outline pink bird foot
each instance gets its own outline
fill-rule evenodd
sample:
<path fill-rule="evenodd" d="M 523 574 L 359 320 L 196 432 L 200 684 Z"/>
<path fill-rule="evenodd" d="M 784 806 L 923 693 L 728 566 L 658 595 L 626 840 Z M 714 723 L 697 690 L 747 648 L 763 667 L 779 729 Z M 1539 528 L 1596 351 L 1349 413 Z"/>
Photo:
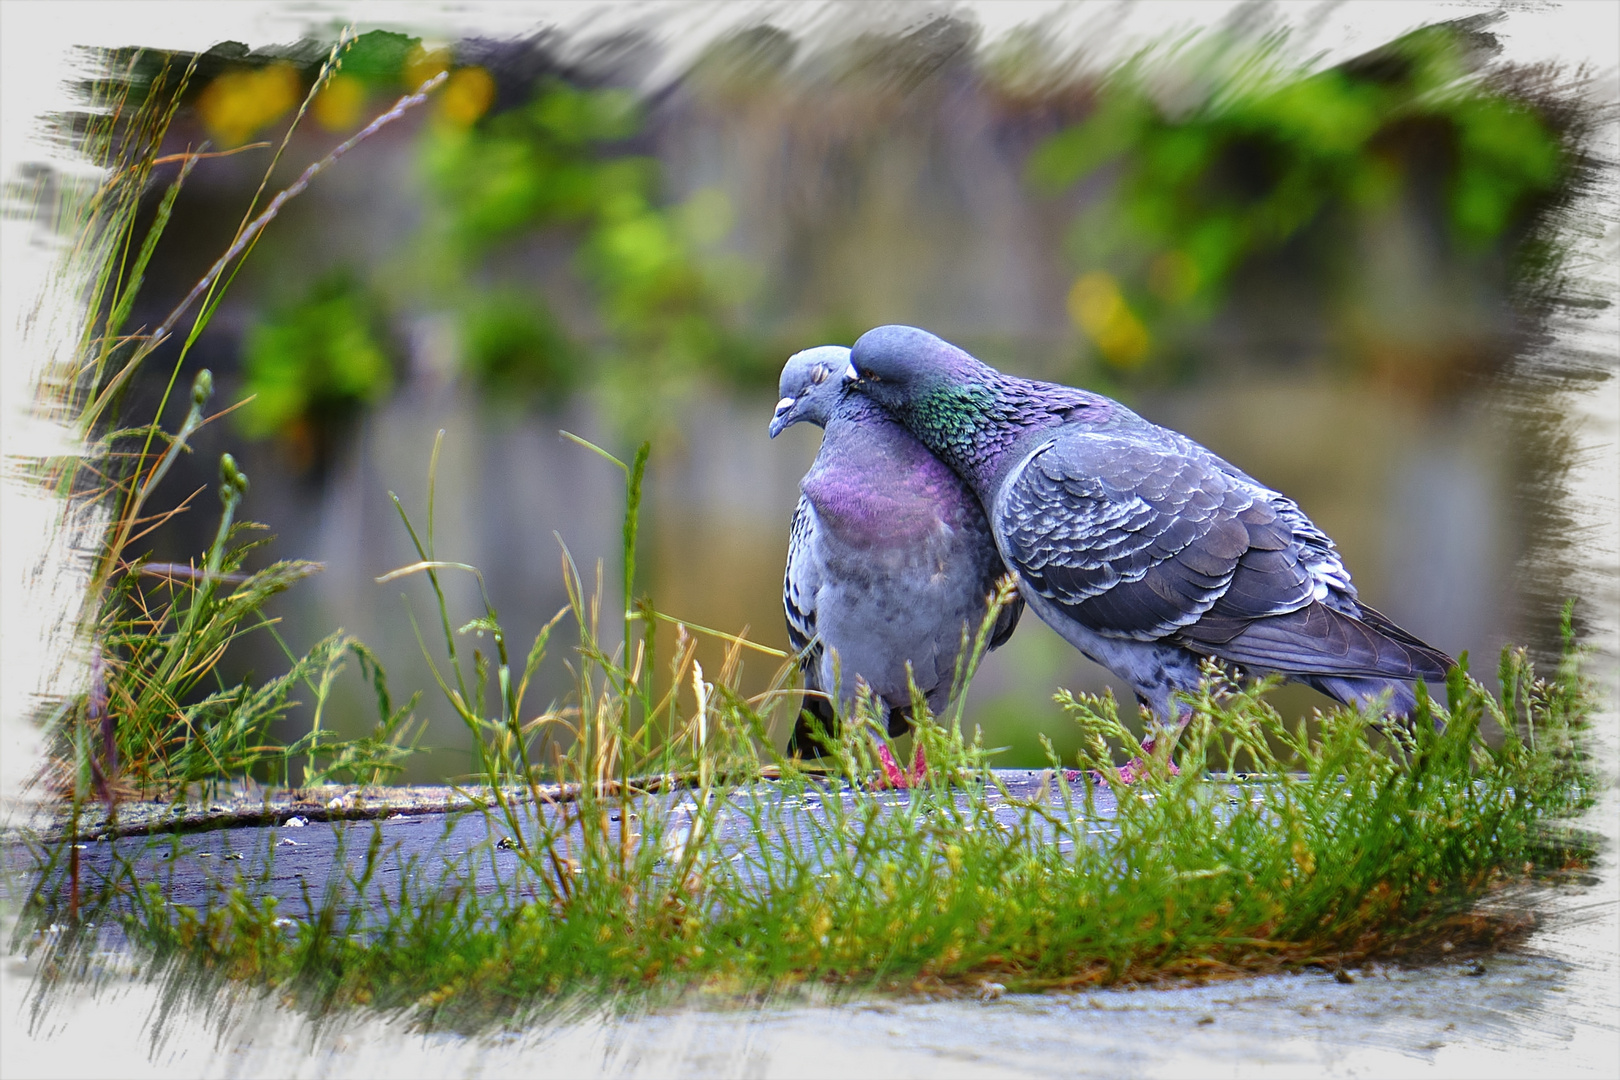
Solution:
<path fill-rule="evenodd" d="M 881 788 L 906 789 L 919 786 L 926 776 L 927 768 L 924 752 L 921 745 L 917 745 L 912 766 L 909 771 L 900 767 L 885 744 L 879 743 L 877 749 L 878 758 L 884 775 L 876 785 Z"/>
<path fill-rule="evenodd" d="M 1100 770 L 1089 770 L 1090 776 L 1094 783 L 1099 784 L 1116 780 L 1123 786 L 1133 785 L 1145 775 L 1147 770 L 1147 762 L 1141 757 L 1135 757 L 1116 770 L 1110 770 L 1106 773 Z M 1065 770 L 1065 779 L 1072 783 L 1078 781 L 1083 773 L 1079 770 Z M 1155 747 L 1155 740 L 1149 739 L 1141 743 L 1144 753 L 1151 754 Z M 1173 760 L 1167 762 L 1170 776 L 1179 776 L 1180 772 Z"/>

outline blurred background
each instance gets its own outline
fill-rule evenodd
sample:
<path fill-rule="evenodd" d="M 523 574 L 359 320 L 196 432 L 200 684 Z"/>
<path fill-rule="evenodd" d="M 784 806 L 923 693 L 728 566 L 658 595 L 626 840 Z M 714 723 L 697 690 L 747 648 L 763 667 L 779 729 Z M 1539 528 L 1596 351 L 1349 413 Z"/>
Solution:
<path fill-rule="evenodd" d="M 1036 27 L 988 40 L 970 16 L 921 16 L 823 45 L 769 24 L 721 34 L 673 70 L 657 35 L 622 32 L 582 41 L 554 34 L 436 41 L 363 27 L 288 139 L 264 191 L 272 193 L 433 74 L 448 74 L 430 101 L 329 168 L 266 229 L 177 378 L 207 366 L 236 412 L 204 429 L 154 501 L 167 507 L 214 483 L 218 453 L 232 451 L 254 482 L 243 511 L 277 537 L 259 557 L 319 559 L 326 570 L 275 601 L 287 644 L 301 650 L 341 625 L 382 657 L 398 697 L 423 688 L 429 752 L 412 759 L 404 779 L 421 782 L 470 772 L 465 731 L 435 693 L 410 620 L 434 621 L 426 581 L 374 579 L 416 559 L 388 493 L 422 521 L 434 435 L 445 431 L 435 506 L 438 556 L 479 566 L 517 652 L 564 603 L 563 545 L 586 574 L 606 560 L 604 612 L 613 612 L 624 489 L 616 469 L 557 434 L 568 429 L 626 457 L 651 440 L 639 586 L 670 615 L 786 649 L 779 593 L 790 514 L 820 434 L 805 425 L 766 439 L 778 370 L 789 353 L 896 321 L 926 327 L 1005 371 L 1095 388 L 1196 439 L 1295 500 L 1339 543 L 1364 598 L 1434 645 L 1471 656 L 1487 680 L 1506 641 L 1552 650 L 1573 536 L 1559 481 L 1573 451 L 1557 397 L 1571 380 L 1608 374 L 1548 348 L 1547 312 L 1571 301 L 1561 245 L 1571 196 L 1591 180 L 1587 120 L 1551 72 L 1496 64 L 1492 15 L 1427 27 L 1334 66 L 1303 65 L 1255 5 L 1217 27 L 1160 41 L 1122 63 L 1062 49 Z M 269 48 L 227 42 L 197 56 L 130 50 L 96 55 L 103 74 L 145 84 L 196 64 L 168 139 L 173 150 L 236 151 L 198 162 L 174 208 L 127 326 L 155 327 L 228 246 L 337 34 Z M 1052 693 L 1103 690 L 1110 679 L 1031 616 L 978 675 L 966 715 L 1006 766 L 1042 764 L 1041 734 L 1063 752 L 1075 744 Z M 185 562 L 206 547 L 216 523 L 208 495 L 149 539 L 152 560 Z M 146 416 L 170 382 L 175 346 L 154 353 L 124 410 Z M 231 674 L 286 669 L 276 642 L 250 635 L 222 665 Z M 327 716 L 362 728 L 370 691 L 352 671 Z M 559 656 L 541 673 L 533 710 L 571 685 Z M 744 687 L 763 690 L 778 673 L 771 657 L 745 653 Z M 1288 713 L 1327 705 L 1310 690 L 1288 687 L 1275 700 Z M 450 579 L 457 614 L 478 615 L 476 584 Z M 153 214 L 176 164 L 149 195 Z"/>

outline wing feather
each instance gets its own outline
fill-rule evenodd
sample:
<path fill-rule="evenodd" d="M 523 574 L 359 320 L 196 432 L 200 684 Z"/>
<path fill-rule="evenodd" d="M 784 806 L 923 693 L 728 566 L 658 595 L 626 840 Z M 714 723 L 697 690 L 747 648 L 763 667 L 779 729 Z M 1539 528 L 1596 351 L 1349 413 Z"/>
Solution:
<path fill-rule="evenodd" d="M 1127 443 L 1099 432 L 1068 429 L 1036 451 L 1011 478 L 997 504 L 996 526 L 1008 560 L 1039 594 L 1058 603 L 1086 626 L 1107 636 L 1154 641 L 1198 620 L 1228 593 L 1251 547 L 1251 526 L 1242 518 L 1259 502 L 1259 492 L 1219 470 L 1194 444 L 1166 439 L 1157 444 Z M 1301 582 L 1261 580 L 1266 609 L 1285 609 L 1309 598 Z M 1262 529 L 1276 514 L 1252 515 Z"/>
<path fill-rule="evenodd" d="M 1104 432 L 1069 428 L 1035 451 L 1009 478 L 997 503 L 996 527 L 1008 561 L 1039 594 L 1054 601 L 1086 627 L 1105 636 L 1149 641 L 1188 634 L 1188 646 L 1207 651 L 1237 636 L 1250 622 L 1306 608 L 1336 576 L 1348 582 L 1331 544 L 1290 501 L 1225 468 L 1221 460 L 1189 440 L 1162 429 L 1146 439 L 1129 440 Z M 1326 566 L 1326 580 L 1313 564 Z"/>
<path fill-rule="evenodd" d="M 783 603 L 790 643 L 795 652 L 803 653 L 801 665 L 808 687 L 815 678 L 819 665 L 820 646 L 805 651 L 817 637 L 815 598 L 820 587 L 822 574 L 815 557 L 814 533 L 816 528 L 815 513 L 808 499 L 801 495 L 792 519 L 783 588 Z"/>
<path fill-rule="evenodd" d="M 1098 430 L 1062 430 L 1013 470 L 998 498 L 993 523 L 1005 558 L 1029 586 L 1098 635 L 1142 641 L 1166 641 L 1249 668 L 1305 675 L 1416 678 L 1442 678 L 1451 659 L 1361 604 L 1332 542 L 1293 501 L 1270 490 L 1190 440 L 1164 429 L 1127 439 Z"/>

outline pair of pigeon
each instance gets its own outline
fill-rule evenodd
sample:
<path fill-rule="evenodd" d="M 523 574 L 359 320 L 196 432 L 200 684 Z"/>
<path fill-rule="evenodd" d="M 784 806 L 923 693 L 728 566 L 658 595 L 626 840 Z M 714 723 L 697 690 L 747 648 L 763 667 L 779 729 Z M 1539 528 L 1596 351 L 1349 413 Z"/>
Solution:
<path fill-rule="evenodd" d="M 964 637 L 980 625 L 999 577 L 1014 573 L 1020 598 L 1000 611 L 990 647 L 1010 637 L 1024 604 L 1079 651 L 1127 683 L 1161 726 L 1183 722 L 1188 708 L 1173 695 L 1197 690 L 1205 657 L 1254 675 L 1277 674 L 1353 706 L 1380 701 L 1392 717 L 1415 709 L 1414 681 L 1441 681 L 1455 661 L 1361 602 L 1334 544 L 1297 505 L 1187 437 L 1148 422 L 1113 399 L 1067 386 L 1007 376 L 925 330 L 895 324 L 870 330 L 849 349 L 828 345 L 798 353 L 784 367 L 770 435 L 805 420 L 826 432 L 794 515 L 784 586 L 784 608 L 808 693 L 788 752 L 819 754 L 818 726 L 831 734 L 864 683 L 884 708 L 891 737 L 905 732 L 913 684 L 936 714 L 946 706 Z M 900 787 L 922 775 L 921 753 L 908 775 L 881 750 L 887 780 Z"/>

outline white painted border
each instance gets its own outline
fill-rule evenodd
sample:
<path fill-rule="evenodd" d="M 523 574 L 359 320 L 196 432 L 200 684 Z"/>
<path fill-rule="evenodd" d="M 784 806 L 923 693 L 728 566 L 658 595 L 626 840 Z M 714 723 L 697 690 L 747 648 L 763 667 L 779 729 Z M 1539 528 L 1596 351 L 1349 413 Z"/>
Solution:
<path fill-rule="evenodd" d="M 257 45 L 294 40 L 308 26 L 360 20 L 364 28 L 385 25 L 450 40 L 471 29 L 492 37 L 512 37 L 546 24 L 593 35 L 633 27 L 652 29 L 671 46 L 667 63 L 647 76 L 654 83 L 671 76 L 702 45 L 727 28 L 766 20 L 832 45 L 865 28 L 910 23 L 942 10 L 971 10 L 992 39 L 1030 21 L 1106 60 L 1174 29 L 1215 25 L 1243 6 L 1226 0 L 1144 3 L 607 3 L 186 3 L 6 0 L 0 6 L 0 176 L 10 178 L 22 162 L 54 159 L 38 140 L 40 115 L 69 105 L 64 84 L 73 45 L 146 45 L 196 50 L 230 38 Z M 372 1022 L 309 1057 L 311 1033 L 282 1013 L 232 1037 L 254 1041 L 217 1046 L 199 1016 L 183 1019 L 163 1053 L 151 1057 L 141 1031 L 155 999 L 144 986 L 65 1008 L 52 1030 L 27 1036 L 20 1011 L 25 978 L 10 961 L 0 962 L 0 1072 L 7 1076 L 275 1074 L 368 1075 L 387 1058 L 393 1075 L 499 1072 L 581 1073 L 610 1067 L 601 1026 L 586 1025 L 535 1059 L 516 1044 L 504 1050 L 450 1039 L 410 1040 L 406 1066 L 398 1033 Z M 0 491 L 0 792 L 11 793 L 38 759 L 38 739 L 23 718 L 33 695 L 75 675 L 60 628 L 76 604 L 74 575 L 54 526 L 59 509 L 7 479 Z M 61 450 L 64 432 L 25 414 L 37 372 L 71 325 L 24 322 L 44 295 L 55 247 L 27 222 L 0 221 L 0 449 L 8 458 Z M 1511 60 L 1589 64 L 1599 75 L 1597 94 L 1612 105 L 1619 101 L 1620 3 L 1504 4 L 1509 16 L 1496 29 Z M 1393 1071 L 1477 1077 L 1586 1069 L 1610 1076 L 1618 1058 L 1612 1015 L 1559 1058 L 1513 1046 L 1445 1048 L 1428 1061 L 1365 1050 L 1322 1063 L 1324 1070 L 1342 1076 Z M 1489 4 L 1432 1 L 1424 3 L 1278 3 L 1268 16 L 1304 31 L 1299 47 L 1325 65 L 1353 56 L 1419 24 L 1493 10 Z M 1614 658 L 1620 613 L 1616 592 L 1616 477 L 1620 475 L 1620 385 L 1611 380 L 1598 394 L 1570 403 L 1589 417 L 1594 451 L 1574 480 L 1600 538 L 1592 554 L 1600 595 L 1589 599 L 1606 611 L 1603 647 Z M 881 1059 L 887 1073 L 940 1075 L 940 1061 L 823 1038 L 814 1055 L 740 1023 L 738 1067 L 786 1075 L 803 1071 L 860 1073 Z M 1608 965 L 1590 970 L 1597 982 L 1571 985 L 1570 997 L 1609 1010 L 1615 1001 L 1616 897 L 1611 863 L 1597 923 L 1560 936 L 1569 950 L 1607 950 Z M 1587 244 L 1588 282 L 1614 301 L 1620 255 L 1613 180 L 1596 201 L 1606 230 Z M 1570 331 L 1585 345 L 1613 353 L 1620 341 L 1620 309 L 1612 309 Z M 1163 1058 L 1155 1072 L 1204 1076 L 1232 1071 L 1239 1062 Z M 1608 776 L 1616 776 L 1613 714 L 1601 749 Z M 1617 832 L 1613 790 L 1594 820 Z M 1601 142 L 1612 162 L 1620 156 L 1613 116 Z M 949 1067 L 965 1076 L 981 1071 L 957 1058 Z M 665 1033 L 656 1046 L 686 1043 Z"/>

